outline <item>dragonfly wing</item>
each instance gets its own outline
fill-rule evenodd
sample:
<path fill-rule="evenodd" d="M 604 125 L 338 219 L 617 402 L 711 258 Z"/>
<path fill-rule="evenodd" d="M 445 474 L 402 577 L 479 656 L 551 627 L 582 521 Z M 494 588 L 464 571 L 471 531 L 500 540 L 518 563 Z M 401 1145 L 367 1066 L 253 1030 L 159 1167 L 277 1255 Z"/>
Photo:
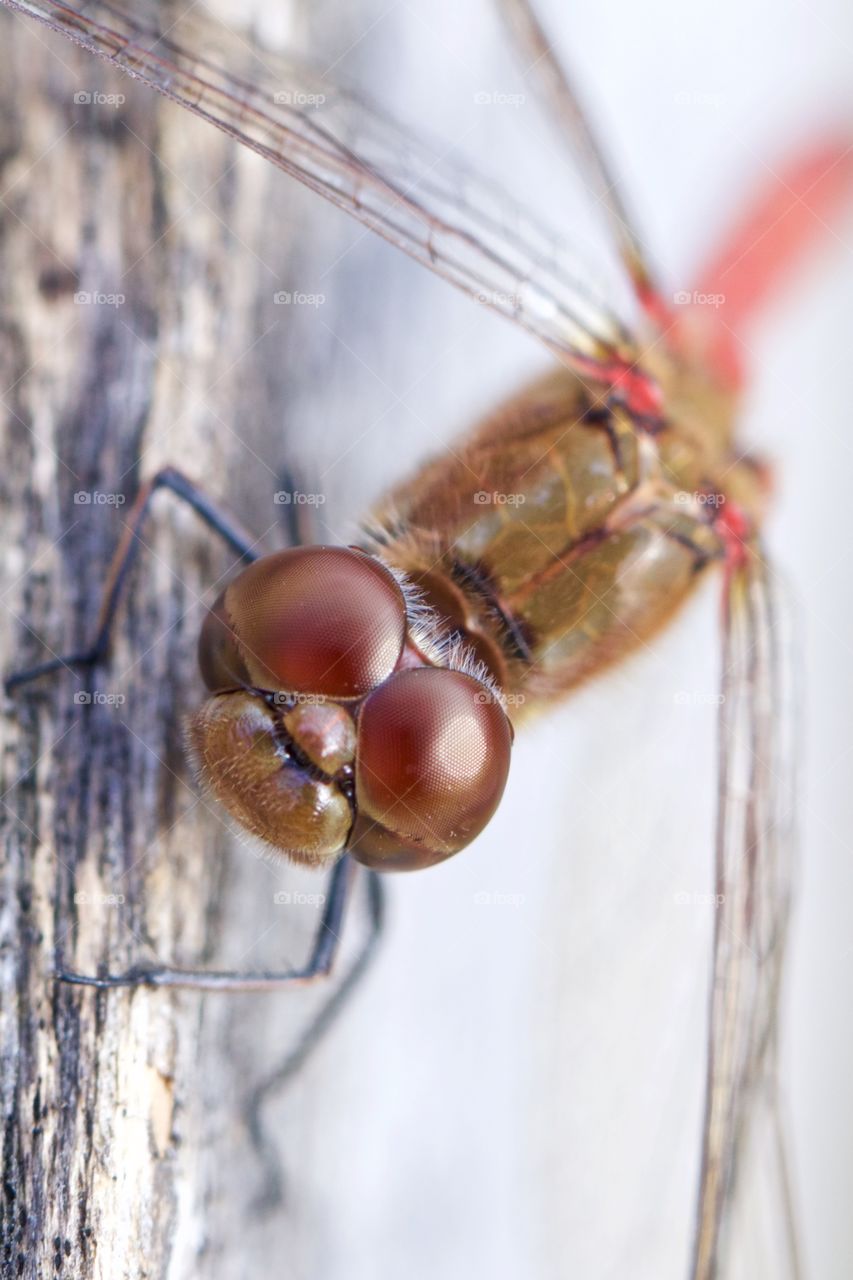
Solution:
<path fill-rule="evenodd" d="M 742 1255 L 742 1235 L 760 1230 L 765 1239 L 750 1244 L 773 1257 L 773 1268 L 752 1271 L 790 1280 L 799 1274 L 786 1162 L 779 1121 L 776 1073 L 779 990 L 790 900 L 794 835 L 794 770 L 796 732 L 787 615 L 760 550 L 749 551 L 745 563 L 728 571 L 724 610 L 724 642 L 719 723 L 719 789 L 716 852 L 716 911 L 703 1152 L 692 1277 L 699 1280 L 731 1275 L 736 1253 Z"/>
<path fill-rule="evenodd" d="M 614 176 L 565 66 L 556 54 L 530 0 L 496 0 L 514 37 L 526 68 L 525 75 L 534 82 L 538 93 L 560 134 L 576 157 L 589 187 L 604 210 L 619 254 L 639 300 L 648 315 L 662 328 L 668 328 L 672 322 L 669 312 L 654 281 L 654 275 L 634 220 L 629 213 L 620 185 Z"/>
<path fill-rule="evenodd" d="M 358 95 L 296 59 L 269 52 L 230 31 L 197 7 L 174 22 L 158 20 L 156 4 L 137 2 L 129 10 L 116 3 L 93 2 L 70 7 L 47 0 L 0 0 L 8 8 L 37 18 L 150 85 L 251 148 L 446 279 L 538 337 L 557 357 L 584 377 L 612 383 L 614 363 L 621 369 L 636 359 L 635 340 L 608 305 L 578 257 L 562 241 L 501 190 L 407 132 Z"/>

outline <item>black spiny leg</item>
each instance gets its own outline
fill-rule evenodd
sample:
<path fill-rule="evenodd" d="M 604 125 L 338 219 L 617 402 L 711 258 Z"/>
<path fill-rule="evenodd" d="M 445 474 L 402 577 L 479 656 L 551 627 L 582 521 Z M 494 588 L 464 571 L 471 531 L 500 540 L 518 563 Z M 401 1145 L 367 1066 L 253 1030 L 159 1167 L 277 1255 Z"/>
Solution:
<path fill-rule="evenodd" d="M 64 668 L 91 666 L 104 660 L 108 654 L 111 631 L 123 587 L 142 545 L 139 534 L 148 514 L 153 495 L 159 489 L 167 489 L 189 504 L 209 527 L 220 536 L 246 563 L 257 559 L 260 553 L 254 549 L 258 541 L 240 527 L 237 521 L 218 507 L 197 485 L 175 468 L 167 467 L 157 472 L 141 488 L 128 514 L 124 530 L 108 570 L 106 584 L 94 636 L 89 646 L 81 651 L 55 657 L 30 668 L 10 674 L 5 681 L 6 692 L 40 677 Z"/>
<path fill-rule="evenodd" d="M 286 468 L 279 476 L 281 487 L 276 494 L 276 503 L 282 507 L 282 523 L 289 546 L 307 546 L 323 541 L 319 533 L 319 522 L 317 518 L 317 503 L 323 500 L 322 495 L 318 493 L 306 494 L 299 486 L 295 473 Z"/>
<path fill-rule="evenodd" d="M 283 1061 L 253 1090 L 246 1108 L 247 1124 L 251 1138 L 264 1167 L 263 1189 L 256 1206 L 263 1211 L 273 1209 L 282 1200 L 282 1177 L 277 1150 L 267 1137 L 262 1120 L 263 1105 L 295 1077 L 311 1053 L 333 1024 L 361 980 L 372 958 L 384 924 L 385 892 L 381 876 L 375 870 L 364 870 L 363 876 L 367 892 L 369 922 L 367 935 L 358 954 L 339 985 L 322 1002 Z"/>
<path fill-rule="evenodd" d="M 345 854 L 331 871 L 322 917 L 307 961 L 303 966 L 283 971 L 244 972 L 191 970 L 162 965 L 139 965 L 119 974 L 86 975 L 61 968 L 55 976 L 60 982 L 103 989 L 138 986 L 183 988 L 200 991 L 260 991 L 304 984 L 329 975 L 339 947 L 351 886 L 358 866 Z M 111 630 L 124 584 L 142 545 L 139 535 L 155 491 L 164 487 L 189 504 L 210 527 L 247 563 L 259 558 L 255 539 L 176 468 L 168 467 L 159 471 L 142 487 L 128 515 L 125 528 L 109 568 L 103 599 L 93 640 L 87 649 L 52 659 L 7 677 L 6 691 L 63 668 L 95 664 L 107 657 Z M 250 1130 L 259 1150 L 263 1145 L 259 1111 L 266 1097 L 295 1074 L 336 1018 L 367 967 L 381 932 L 383 921 L 383 889 L 379 875 L 370 869 L 362 872 L 367 889 L 369 918 L 367 935 L 354 962 L 338 986 L 328 994 L 279 1068 L 255 1091 L 250 1108 Z M 309 523 L 293 498 L 297 488 L 288 475 L 290 499 L 287 526 L 291 542 L 302 542 Z"/>
<path fill-rule="evenodd" d="M 323 912 L 310 956 L 305 965 L 281 971 L 236 972 L 183 969 L 162 965 L 137 965 L 122 973 L 93 976 L 65 970 L 57 971 L 56 978 L 66 983 L 103 989 L 138 986 L 183 988 L 201 991 L 258 991 L 276 989 L 289 985 L 302 984 L 327 976 L 331 971 L 340 941 L 349 891 L 357 864 L 346 854 L 335 865 L 329 878 Z"/>

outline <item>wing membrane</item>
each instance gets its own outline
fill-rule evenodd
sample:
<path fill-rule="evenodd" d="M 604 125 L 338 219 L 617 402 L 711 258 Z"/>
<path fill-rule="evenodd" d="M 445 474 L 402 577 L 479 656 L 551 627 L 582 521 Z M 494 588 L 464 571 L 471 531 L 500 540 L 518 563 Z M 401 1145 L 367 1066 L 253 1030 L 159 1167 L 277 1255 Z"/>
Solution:
<path fill-rule="evenodd" d="M 446 279 L 537 336 L 559 358 L 583 376 L 609 382 L 637 357 L 632 336 L 607 306 L 592 279 L 564 244 L 503 192 L 412 137 L 361 98 L 303 63 L 258 49 L 198 10 L 161 29 L 155 5 L 140 3 L 130 11 L 115 3 L 82 3 L 74 7 L 43 0 L 0 0 L 6 7 L 34 17 L 140 79 L 239 140 Z"/>
<path fill-rule="evenodd" d="M 772 1207 L 773 1223 L 761 1247 L 765 1257 L 772 1251 L 775 1280 L 793 1280 L 799 1273 L 786 1166 L 778 1114 L 776 1072 L 779 989 L 790 902 L 792 873 L 795 722 L 786 616 L 759 551 L 750 551 L 744 564 L 729 571 L 726 588 L 719 738 L 719 793 L 716 862 L 717 911 L 715 929 L 704 1140 L 693 1270 L 694 1280 L 708 1280 L 728 1272 L 724 1266 L 739 1203 L 753 1194 Z"/>
<path fill-rule="evenodd" d="M 607 216 L 615 243 L 639 301 L 649 316 L 662 327 L 670 327 L 672 319 L 655 282 L 653 272 L 634 221 L 628 211 L 620 186 L 611 169 L 567 71 L 552 47 L 530 0 L 497 0 L 498 6 L 515 37 L 518 48 L 523 57 L 527 76 L 535 83 L 541 98 L 561 136 L 577 157 L 589 186 Z"/>

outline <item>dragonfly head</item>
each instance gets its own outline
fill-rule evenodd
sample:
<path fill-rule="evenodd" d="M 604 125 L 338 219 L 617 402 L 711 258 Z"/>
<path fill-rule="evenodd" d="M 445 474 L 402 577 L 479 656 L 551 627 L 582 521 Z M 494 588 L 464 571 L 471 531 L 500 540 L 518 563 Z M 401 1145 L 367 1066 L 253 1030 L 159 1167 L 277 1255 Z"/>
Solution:
<path fill-rule="evenodd" d="M 512 731 L 497 693 L 468 671 L 431 664 L 413 639 L 406 596 L 393 574 L 378 560 L 358 550 L 332 547 L 306 547 L 275 553 L 243 569 L 214 603 L 203 624 L 199 647 L 200 670 L 211 695 L 188 723 L 188 747 L 202 782 L 245 829 L 297 861 L 324 866 L 348 849 L 358 861 L 379 869 L 416 869 L 441 861 L 467 845 L 485 827 L 500 801 L 508 772 Z"/>

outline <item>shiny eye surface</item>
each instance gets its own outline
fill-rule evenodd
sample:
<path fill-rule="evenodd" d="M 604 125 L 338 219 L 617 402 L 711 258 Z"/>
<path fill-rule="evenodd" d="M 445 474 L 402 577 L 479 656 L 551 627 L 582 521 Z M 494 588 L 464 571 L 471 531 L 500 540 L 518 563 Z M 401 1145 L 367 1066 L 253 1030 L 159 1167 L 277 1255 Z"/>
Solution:
<path fill-rule="evenodd" d="M 223 674 L 246 672 L 250 684 L 263 689 L 316 694 L 334 698 L 361 697 L 390 675 L 400 658 L 406 633 L 406 610 L 401 590 L 390 573 L 376 559 L 346 548 L 306 547 L 274 553 L 249 566 L 229 585 L 208 616 L 200 641 L 200 662 L 206 682 L 214 689 L 223 687 Z"/>
<path fill-rule="evenodd" d="M 252 685 L 252 680 L 241 655 L 225 609 L 225 592 L 223 591 L 209 610 L 203 622 L 198 645 L 198 661 L 202 677 L 208 689 L 217 692 Z"/>
<path fill-rule="evenodd" d="M 344 849 L 352 821 L 351 806 L 336 784 L 289 753 L 272 710 L 257 696 L 237 690 L 209 698 L 187 721 L 187 748 L 201 782 L 248 831 L 296 861 L 318 866 L 333 863 Z"/>
<path fill-rule="evenodd" d="M 512 738 L 511 726 L 497 698 L 482 683 L 459 671 L 425 668 L 397 672 L 366 699 L 359 716 L 356 779 L 357 820 L 349 844 L 355 859 L 380 869 L 416 869 L 443 860 L 469 843 L 487 824 L 501 799 L 508 772 Z"/>

